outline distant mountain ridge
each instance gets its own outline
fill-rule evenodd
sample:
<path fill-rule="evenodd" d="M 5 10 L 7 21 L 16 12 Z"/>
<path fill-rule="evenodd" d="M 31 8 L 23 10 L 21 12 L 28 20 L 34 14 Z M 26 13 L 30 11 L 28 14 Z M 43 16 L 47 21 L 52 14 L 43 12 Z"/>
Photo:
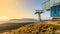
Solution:
<path fill-rule="evenodd" d="M 2 30 L 6 30 L 15 29 L 27 24 L 30 24 L 38 21 L 34 19 L 11 19 L 9 20 L 5 23 L 4 24 L 0 24 L 0 32 Z"/>
<path fill-rule="evenodd" d="M 21 23 L 32 22 L 37 22 L 37 20 L 35 19 L 25 18 L 23 19 L 11 19 L 7 22 L 10 23 Z"/>

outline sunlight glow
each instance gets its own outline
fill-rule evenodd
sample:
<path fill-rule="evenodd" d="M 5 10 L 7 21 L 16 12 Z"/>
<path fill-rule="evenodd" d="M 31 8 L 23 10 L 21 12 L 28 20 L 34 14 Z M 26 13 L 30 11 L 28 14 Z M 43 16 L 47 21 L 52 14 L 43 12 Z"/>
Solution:
<path fill-rule="evenodd" d="M 9 17 L 5 16 L 1 16 L 0 19 L 11 19 Z"/>

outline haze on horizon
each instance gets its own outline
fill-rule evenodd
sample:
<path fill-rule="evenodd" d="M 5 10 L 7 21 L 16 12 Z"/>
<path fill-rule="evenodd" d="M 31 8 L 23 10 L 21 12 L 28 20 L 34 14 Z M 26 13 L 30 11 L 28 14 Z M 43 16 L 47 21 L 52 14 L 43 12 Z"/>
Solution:
<path fill-rule="evenodd" d="M 20 18 L 33 18 L 37 19 L 38 17 L 38 16 L 34 14 L 36 9 L 42 9 L 41 6 L 42 2 L 46 1 L 44 0 L 0 0 L 0 19 L 5 19 L 14 18 L 14 19 L 18 18 L 22 19 Z M 50 14 L 49 16 L 50 12 L 46 12 L 40 16 L 42 16 L 42 19 L 49 19 L 50 18 Z"/>

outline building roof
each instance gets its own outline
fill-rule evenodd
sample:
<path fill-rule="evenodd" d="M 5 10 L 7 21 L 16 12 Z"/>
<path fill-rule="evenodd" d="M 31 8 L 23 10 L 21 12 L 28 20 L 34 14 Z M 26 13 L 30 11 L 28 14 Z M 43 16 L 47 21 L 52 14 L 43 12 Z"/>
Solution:
<path fill-rule="evenodd" d="M 60 0 L 49 0 L 43 3 L 42 4 L 42 8 L 43 10 L 47 10 L 51 8 L 51 7 L 55 5 L 60 4 Z"/>

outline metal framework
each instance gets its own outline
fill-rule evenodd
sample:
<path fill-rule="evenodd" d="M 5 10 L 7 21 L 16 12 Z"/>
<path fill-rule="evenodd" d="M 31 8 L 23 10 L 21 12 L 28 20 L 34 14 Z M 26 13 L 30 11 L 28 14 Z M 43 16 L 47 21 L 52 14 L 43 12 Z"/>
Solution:
<path fill-rule="evenodd" d="M 40 14 L 44 13 L 43 10 L 36 10 L 35 14 L 38 14 L 38 18 L 40 22 L 41 20 L 41 15 Z"/>

